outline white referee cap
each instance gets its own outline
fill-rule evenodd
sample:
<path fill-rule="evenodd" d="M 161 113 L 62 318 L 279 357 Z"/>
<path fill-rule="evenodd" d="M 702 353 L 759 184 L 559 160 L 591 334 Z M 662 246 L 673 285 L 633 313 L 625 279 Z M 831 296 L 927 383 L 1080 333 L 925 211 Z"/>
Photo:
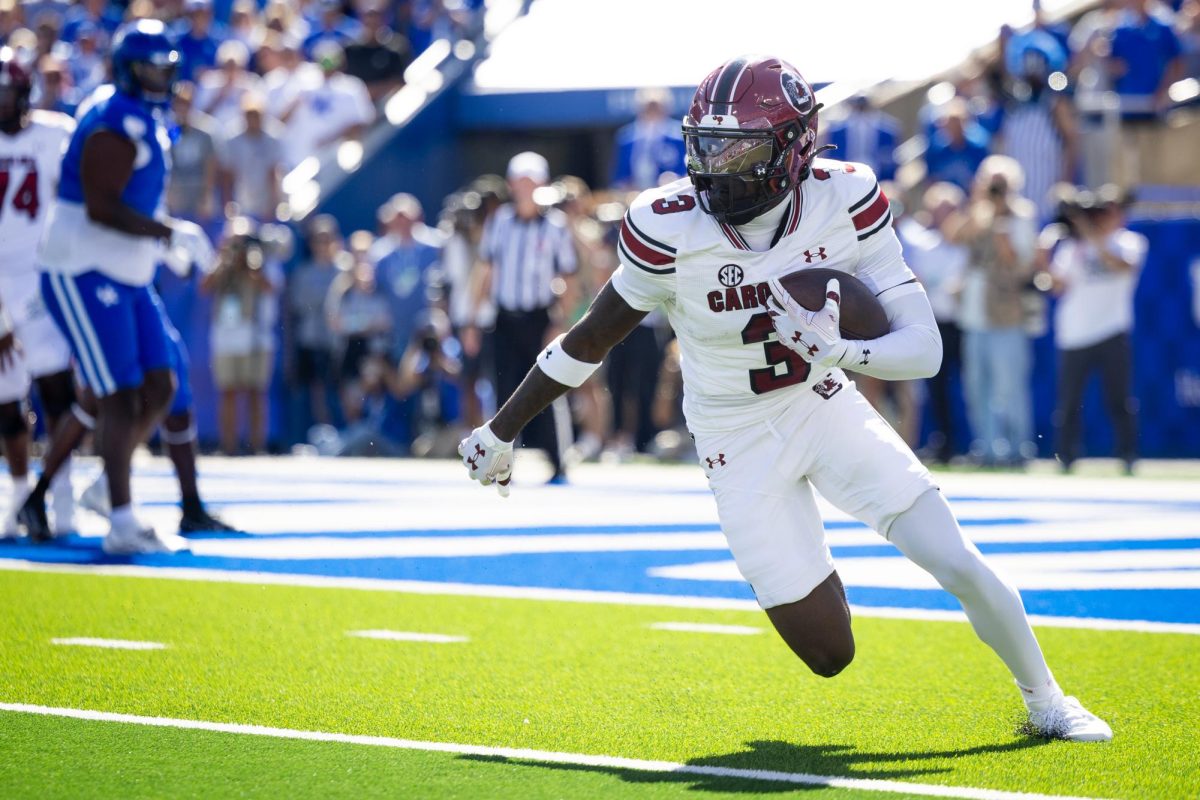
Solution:
<path fill-rule="evenodd" d="M 531 151 L 527 151 L 515 155 L 510 161 L 507 168 L 507 177 L 511 180 L 522 178 L 529 178 L 539 183 L 545 183 L 549 181 L 550 174 L 547 160 L 540 154 Z"/>

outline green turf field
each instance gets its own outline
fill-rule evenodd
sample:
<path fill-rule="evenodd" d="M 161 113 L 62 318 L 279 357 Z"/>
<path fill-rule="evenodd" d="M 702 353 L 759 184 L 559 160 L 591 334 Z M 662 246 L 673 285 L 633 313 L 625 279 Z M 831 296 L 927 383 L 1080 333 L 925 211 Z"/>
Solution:
<path fill-rule="evenodd" d="M 1200 715 L 1200 639 L 1194 636 L 1055 628 L 1038 631 L 1060 682 L 1111 723 L 1117 736 L 1108 746 L 1044 742 L 1019 735 L 1020 704 L 1005 671 L 964 624 L 874 619 L 857 620 L 858 659 L 843 675 L 828 681 L 809 675 L 756 613 L 458 597 L 78 575 L 9 572 L 0 576 L 1 702 L 412 740 L 669 761 L 687 764 L 1105 798 L 1194 798 L 1200 795 L 1200 749 L 1194 727 Z M 723 778 L 262 737 L 0 712 L 0 797 L 97 796 L 479 797 L 714 797 L 795 792 L 811 798 L 896 797 L 902 795 Z M 655 622 L 697 622 L 762 627 L 760 635 L 737 636 L 653 630 Z M 53 645 L 56 636 L 163 642 L 165 649 L 136 651 Z M 346 635 L 370 628 L 468 637 L 456 643 L 369 640 Z"/>

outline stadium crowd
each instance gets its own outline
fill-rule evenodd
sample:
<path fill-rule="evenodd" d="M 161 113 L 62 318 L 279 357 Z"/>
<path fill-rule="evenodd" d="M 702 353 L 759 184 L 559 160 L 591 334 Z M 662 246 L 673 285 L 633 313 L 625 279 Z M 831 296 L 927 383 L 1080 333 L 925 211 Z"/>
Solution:
<path fill-rule="evenodd" d="M 383 99 L 403 84 L 405 67 L 434 39 L 474 36 L 481 26 L 481 0 L 135 0 L 0 1 L 0 40 L 34 65 L 34 106 L 70 112 L 106 77 L 105 50 L 117 24 L 132 17 L 160 17 L 172 27 L 182 59 L 175 99 L 169 213 L 198 222 L 223 241 L 221 266 L 198 285 L 211 298 L 210 369 L 220 395 L 220 448 L 230 454 L 267 449 L 267 395 L 273 379 L 285 382 L 290 402 L 278 445 L 301 443 L 323 453 L 451 456 L 461 433 L 481 423 L 532 360 L 495 347 L 496 329 L 529 331 L 532 352 L 578 317 L 618 264 L 617 237 L 625 205 L 637 191 L 684 175 L 683 144 L 668 93 L 643 90 L 637 118 L 617 133 L 610 178 L 596 188 L 571 175 L 552 179 L 546 160 L 531 152 L 513 158 L 506 175 L 480 176 L 428 213 L 411 194 L 397 193 L 378 209 L 376 230 L 344 231 L 326 214 L 305 221 L 295 246 L 280 221 L 283 175 L 325 147 L 364 134 Z M 1034 454 L 1030 392 L 1031 339 L 1047 333 L 1051 306 L 1062 374 L 1056 450 L 1067 467 L 1077 449 L 1079 391 L 1090 370 L 1103 369 L 1107 403 L 1118 433 L 1118 455 L 1131 465 L 1137 453 L 1128 346 L 1133 288 L 1146 245 L 1121 222 L 1131 175 L 1114 169 L 1116 148 L 1155 126 L 1172 104 L 1171 85 L 1200 71 L 1200 1 L 1108 0 L 1069 27 L 1038 20 L 1028 29 L 1002 31 L 995 56 L 932 88 L 906 143 L 899 123 L 862 95 L 823 115 L 821 135 L 839 148 L 833 157 L 869 164 L 884 182 L 907 259 L 927 287 L 946 344 L 943 371 L 926 386 L 863 381 L 906 439 L 940 462 L 965 454 L 980 464 L 1019 465 Z M 530 443 L 546 450 L 559 478 L 573 459 L 626 459 L 635 452 L 683 458 L 691 446 L 682 423 L 678 355 L 664 320 L 656 313 L 612 355 L 609 365 L 529 433 Z M 970 438 L 954 414 L 959 385 L 966 401 Z M 1127 309 L 1105 326 L 1095 325 L 1097 307 Z M 921 433 L 925 396 L 933 408 L 927 436 Z M 240 435 L 239 404 L 247 404 L 247 434 Z"/>

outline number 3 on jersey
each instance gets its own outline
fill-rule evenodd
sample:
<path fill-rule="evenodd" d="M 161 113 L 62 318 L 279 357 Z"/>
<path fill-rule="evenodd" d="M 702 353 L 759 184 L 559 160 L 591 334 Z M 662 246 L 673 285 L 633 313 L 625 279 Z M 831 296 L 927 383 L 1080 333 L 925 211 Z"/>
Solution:
<path fill-rule="evenodd" d="M 27 213 L 31 220 L 36 220 L 40 204 L 38 192 L 38 175 L 36 170 L 30 170 L 12 195 L 11 202 L 13 208 L 17 211 Z M 10 172 L 6 170 L 0 170 L 0 216 L 3 215 L 10 179 Z"/>
<path fill-rule="evenodd" d="M 763 394 L 786 387 L 802 383 L 808 378 L 812 366 L 777 340 L 769 340 L 775 330 L 767 313 L 758 313 L 751 317 L 742 332 L 742 340 L 744 344 L 763 343 L 767 367 L 749 370 L 750 385 L 754 394 Z M 784 373 L 776 373 L 777 365 L 785 365 Z"/>

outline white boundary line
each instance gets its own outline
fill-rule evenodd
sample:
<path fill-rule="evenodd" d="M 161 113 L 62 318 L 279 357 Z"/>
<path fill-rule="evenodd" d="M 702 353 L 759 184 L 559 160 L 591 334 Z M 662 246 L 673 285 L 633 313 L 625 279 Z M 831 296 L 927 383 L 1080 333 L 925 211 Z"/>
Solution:
<path fill-rule="evenodd" d="M 936 797 L 965 798 L 969 800 L 1089 800 L 1085 798 L 875 779 L 838 777 L 786 772 L 719 767 L 596 755 L 411 740 L 388 737 L 309 731 L 244 724 L 201 721 L 14 703 L 0 703 L 0 711 L 97 721 L 258 736 L 286 739 L 340 743 L 400 749 L 503 758 L 515 760 L 578 765 L 656 773 L 682 774 L 730 778 Z"/>
<path fill-rule="evenodd" d="M 399 631 L 376 629 L 367 630 L 347 631 L 347 636 L 367 639 L 397 641 L 440 643 L 461 643 L 469 641 L 468 637 L 463 636 L 428 633 Z"/>
<path fill-rule="evenodd" d="M 157 642 L 109 639 L 88 637 L 68 637 L 51 639 L 51 644 L 63 646 L 82 646 L 100 648 L 132 650 L 158 650 L 165 649 L 167 645 Z"/>
<path fill-rule="evenodd" d="M 759 611 L 759 605 L 753 600 L 581 590 L 485 585 L 429 581 L 395 580 L 194 568 L 152 567 L 137 565 L 88 565 L 52 563 L 0 558 L 0 570 L 164 579 L 260 585 L 276 585 L 392 592 L 431 595 L 441 595 L 701 609 Z M 1200 624 L 1031 615 L 1029 619 L 1033 626 L 1200 635 Z M 852 606 L 851 613 L 860 617 L 950 622 L 968 622 L 962 611 Z"/>
<path fill-rule="evenodd" d="M 679 632 L 734 635 L 755 635 L 763 633 L 764 629 L 755 627 L 732 625 L 699 623 L 681 622 L 659 622 L 648 624 L 648 628 L 656 630 Z"/>

